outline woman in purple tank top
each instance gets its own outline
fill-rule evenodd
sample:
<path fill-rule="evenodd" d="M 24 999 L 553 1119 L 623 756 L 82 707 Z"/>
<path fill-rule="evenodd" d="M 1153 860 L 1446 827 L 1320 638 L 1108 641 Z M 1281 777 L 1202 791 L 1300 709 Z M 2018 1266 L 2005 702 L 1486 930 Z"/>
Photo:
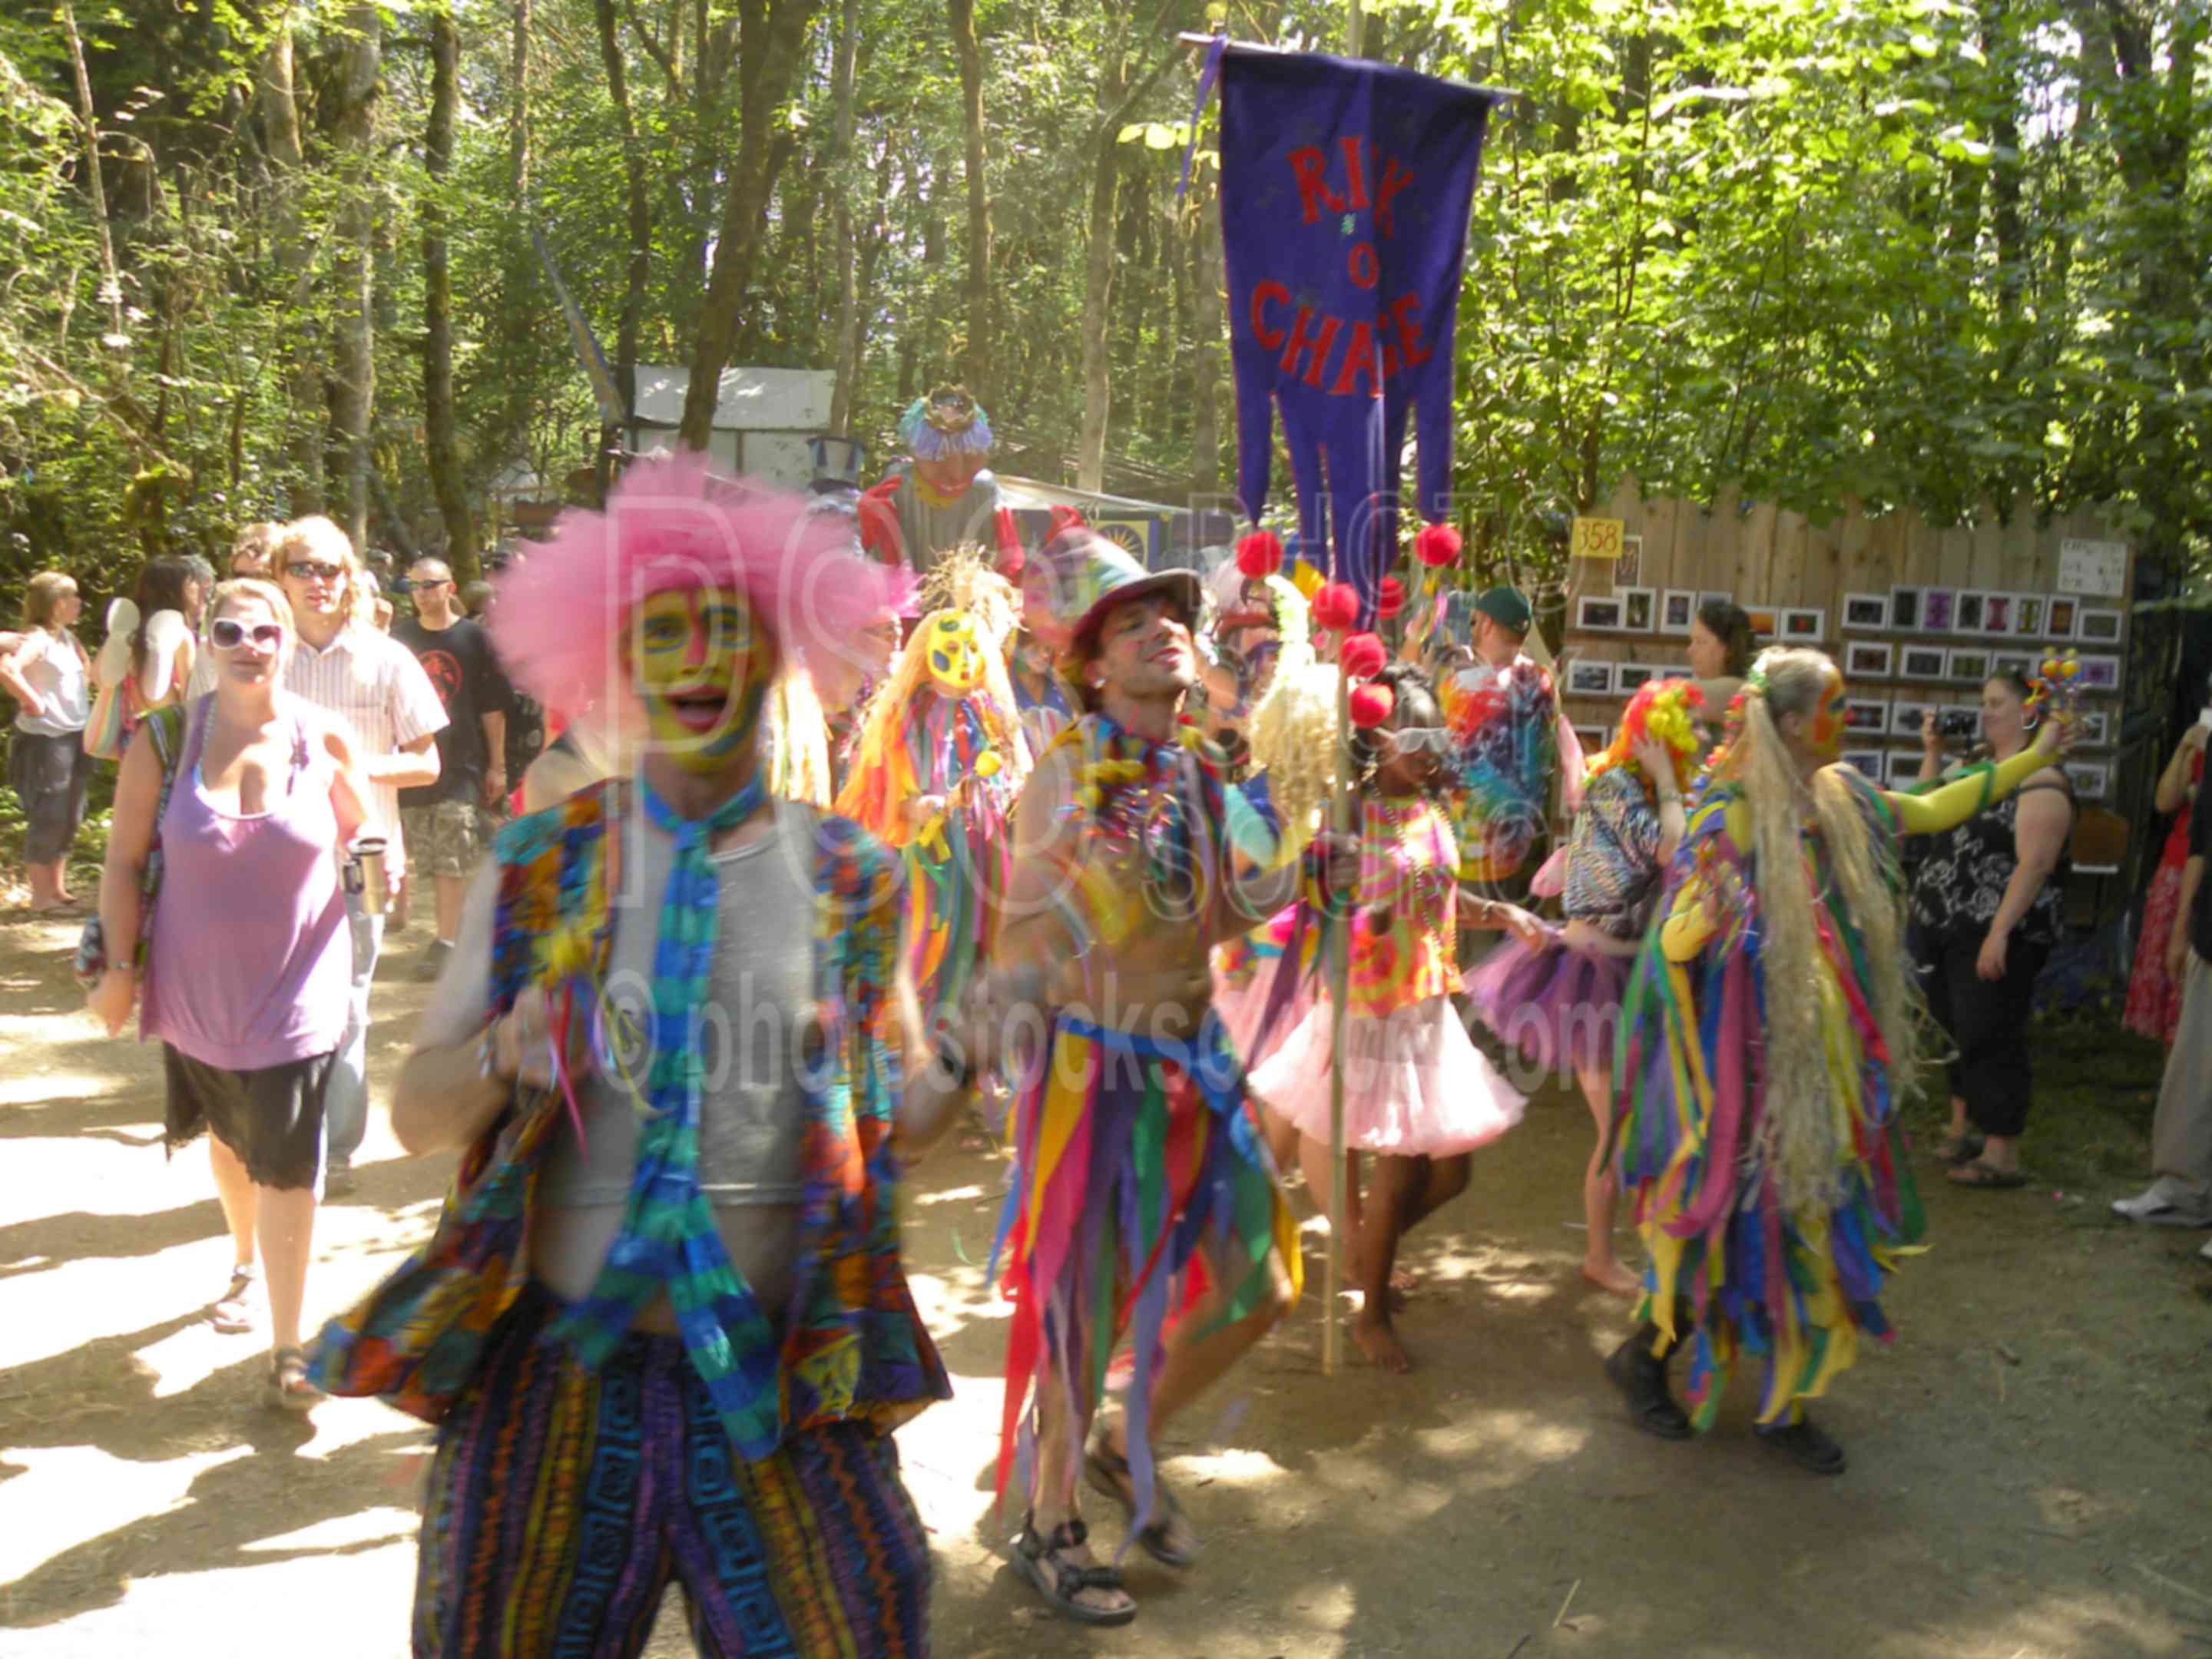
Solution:
<path fill-rule="evenodd" d="M 344 1026 L 353 956 L 340 872 L 343 850 L 364 823 L 368 796 L 343 723 L 279 689 L 296 634 L 289 600 L 273 584 L 246 579 L 218 587 L 209 613 L 216 690 L 190 705 L 165 810 L 161 761 L 142 734 L 131 743 L 118 775 L 100 908 L 107 939 L 137 939 L 146 865 L 158 845 L 161 872 L 143 975 L 127 959 L 112 964 L 90 994 L 91 1010 L 115 1036 L 139 1002 L 143 1035 L 162 1041 L 167 1089 L 167 1143 L 173 1149 L 210 1130 L 210 1163 L 234 1246 L 233 1275 L 212 1316 L 219 1331 L 251 1331 L 257 1258 L 266 1278 L 272 1351 L 270 1391 L 274 1404 L 304 1412 L 320 1398 L 306 1380 L 300 1321 L 322 1160 L 324 1089 Z"/>

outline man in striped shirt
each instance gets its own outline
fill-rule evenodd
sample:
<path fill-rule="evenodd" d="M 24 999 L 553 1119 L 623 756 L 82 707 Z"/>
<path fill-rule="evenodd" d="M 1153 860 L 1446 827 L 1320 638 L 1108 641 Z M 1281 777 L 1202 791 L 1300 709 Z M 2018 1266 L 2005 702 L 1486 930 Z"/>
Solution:
<path fill-rule="evenodd" d="M 356 736 L 356 752 L 374 797 L 374 817 L 388 838 L 386 874 L 395 885 L 405 870 L 398 791 L 435 782 L 441 769 L 434 736 L 448 722 L 441 701 L 414 655 L 372 624 L 373 589 L 348 535 L 331 520 L 317 515 L 286 525 L 272 550 L 271 567 L 294 611 L 298 635 L 284 689 L 349 721 Z M 370 988 L 381 943 L 384 916 L 364 912 L 353 900 L 354 971 L 347 1028 L 326 1085 L 326 1194 L 341 1197 L 354 1188 L 351 1164 L 367 1123 L 366 1048 Z"/>

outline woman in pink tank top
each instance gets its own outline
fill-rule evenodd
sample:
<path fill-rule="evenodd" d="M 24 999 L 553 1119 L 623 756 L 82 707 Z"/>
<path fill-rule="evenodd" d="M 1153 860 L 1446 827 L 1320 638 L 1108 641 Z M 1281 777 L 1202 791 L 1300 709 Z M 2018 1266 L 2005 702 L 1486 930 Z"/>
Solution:
<path fill-rule="evenodd" d="M 218 1330 L 251 1331 L 257 1259 L 267 1279 L 273 1403 L 301 1411 L 316 1403 L 300 1346 L 304 1284 L 322 1162 L 324 1090 L 345 1024 L 353 951 L 339 871 L 346 846 L 362 827 L 369 793 L 356 769 L 352 739 L 340 721 L 279 689 L 296 633 L 289 601 L 273 584 L 246 579 L 218 587 L 210 611 L 216 690 L 191 705 L 165 810 L 161 760 L 143 738 L 134 738 L 119 771 L 100 910 L 108 940 L 137 939 L 149 855 L 161 857 L 143 985 L 128 960 L 112 964 L 89 996 L 93 1012 L 116 1035 L 140 1001 L 143 1035 L 162 1042 L 167 1091 L 166 1142 L 173 1149 L 210 1130 L 211 1167 L 234 1248 L 232 1277 L 212 1313 Z"/>

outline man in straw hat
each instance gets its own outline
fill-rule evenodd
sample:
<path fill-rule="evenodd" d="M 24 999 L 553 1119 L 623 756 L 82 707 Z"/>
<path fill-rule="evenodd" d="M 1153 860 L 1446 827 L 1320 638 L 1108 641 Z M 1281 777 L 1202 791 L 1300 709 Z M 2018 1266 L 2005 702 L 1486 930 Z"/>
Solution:
<path fill-rule="evenodd" d="M 817 661 L 881 607 L 887 576 L 790 497 L 718 495 L 690 459 L 634 471 L 605 513 L 572 514 L 556 543 L 502 580 L 494 640 L 522 687 L 610 713 L 635 769 L 507 826 L 465 902 L 461 935 L 396 1090 L 394 1130 L 411 1152 L 468 1146 L 462 1177 L 429 1245 L 321 1339 L 317 1375 L 333 1393 L 377 1394 L 441 1425 L 425 1505 L 414 1623 L 418 1653 L 637 1654 L 672 1577 L 683 1581 L 697 1644 L 708 1652 L 874 1656 L 926 1652 L 929 1554 L 889 1430 L 950 1390 L 903 1279 L 895 1210 L 899 1166 L 955 1115 L 973 1080 L 969 1065 L 908 1018 L 903 1097 L 886 1042 L 912 992 L 898 986 L 896 864 L 852 823 L 767 794 L 762 712 L 782 660 Z"/>

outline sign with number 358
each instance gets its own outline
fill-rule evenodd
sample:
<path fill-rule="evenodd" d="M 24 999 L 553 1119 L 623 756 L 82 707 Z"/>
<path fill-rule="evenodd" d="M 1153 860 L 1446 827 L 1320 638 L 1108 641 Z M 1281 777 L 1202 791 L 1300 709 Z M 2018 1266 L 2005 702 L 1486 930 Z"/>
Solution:
<path fill-rule="evenodd" d="M 1571 525 L 1571 554 L 1572 557 L 1615 561 L 1624 550 L 1624 520 L 1577 516 Z"/>

